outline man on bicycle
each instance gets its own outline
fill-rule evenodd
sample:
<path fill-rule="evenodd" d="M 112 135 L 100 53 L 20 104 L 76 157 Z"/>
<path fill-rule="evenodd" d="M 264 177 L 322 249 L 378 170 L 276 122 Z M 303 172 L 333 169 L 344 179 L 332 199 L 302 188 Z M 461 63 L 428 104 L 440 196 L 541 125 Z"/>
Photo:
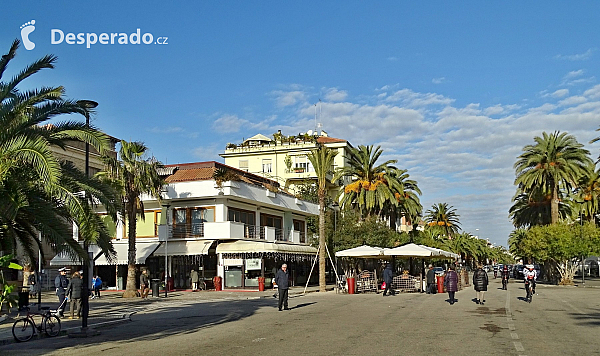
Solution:
<path fill-rule="evenodd" d="M 537 277 L 537 273 L 534 268 L 534 265 L 530 264 L 525 267 L 527 268 L 523 270 L 524 279 L 526 287 L 528 283 L 531 283 L 532 291 L 533 294 L 535 294 L 535 290 Z"/>
<path fill-rule="evenodd" d="M 494 278 L 497 278 L 497 274 L 499 267 L 496 263 L 494 266 L 493 264 L 493 270 Z"/>

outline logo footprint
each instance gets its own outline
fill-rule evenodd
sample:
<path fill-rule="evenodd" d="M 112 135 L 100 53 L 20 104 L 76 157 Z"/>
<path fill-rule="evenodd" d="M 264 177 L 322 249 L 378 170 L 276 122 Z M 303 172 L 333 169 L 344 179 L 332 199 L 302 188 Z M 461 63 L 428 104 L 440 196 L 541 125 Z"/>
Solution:
<path fill-rule="evenodd" d="M 35 43 L 29 40 L 28 36 L 31 33 L 35 30 L 35 20 L 32 20 L 20 26 L 21 30 L 21 35 L 24 46 L 27 50 L 33 50 L 35 47 Z"/>

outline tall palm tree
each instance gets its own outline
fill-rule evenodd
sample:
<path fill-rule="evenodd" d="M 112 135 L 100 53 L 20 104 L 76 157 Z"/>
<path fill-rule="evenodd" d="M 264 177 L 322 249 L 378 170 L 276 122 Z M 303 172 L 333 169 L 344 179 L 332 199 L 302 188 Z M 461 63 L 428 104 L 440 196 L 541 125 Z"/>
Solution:
<path fill-rule="evenodd" d="M 105 227 L 93 210 L 95 203 L 100 200 L 109 210 L 114 212 L 114 196 L 108 187 L 96 179 L 85 177 L 71 165 L 61 164 L 51 151 L 50 146 L 64 148 L 67 142 L 73 140 L 89 143 L 101 153 L 105 152 L 109 146 L 108 136 L 81 122 L 70 121 L 48 124 L 47 122 L 62 114 L 74 114 L 89 115 L 89 110 L 78 101 L 64 99 L 64 87 L 51 87 L 22 91 L 18 87 L 23 81 L 41 70 L 54 68 L 55 56 L 47 55 L 29 65 L 10 80 L 3 82 L 3 76 L 11 60 L 15 57 L 20 41 L 15 40 L 7 54 L 0 58 L 0 243 L 3 249 L 15 248 L 18 243 L 32 261 L 35 256 L 33 245 L 40 247 L 44 240 L 56 251 L 65 251 L 74 257 L 89 258 L 79 244 L 72 237 L 69 226 L 74 222 L 79 225 L 82 238 L 89 243 L 97 243 L 108 256 L 113 251 Z M 81 191 L 87 191 L 88 195 L 81 195 Z M 37 236 L 41 232 L 42 240 Z"/>
<path fill-rule="evenodd" d="M 165 183 L 156 170 L 163 165 L 153 158 L 146 158 L 147 147 L 142 142 L 130 142 L 122 140 L 119 152 L 119 161 L 115 158 L 106 158 L 108 170 L 106 175 L 112 180 L 114 185 L 119 187 L 123 210 L 121 216 L 126 217 L 128 230 L 128 269 L 126 289 L 122 297 L 134 297 L 136 293 L 136 227 L 138 218 L 144 220 L 144 204 L 140 197 L 143 194 L 147 194 L 160 200 L 160 192 Z"/>
<path fill-rule="evenodd" d="M 570 191 L 577 183 L 580 178 L 586 174 L 589 166 L 592 162 L 589 156 L 590 152 L 583 148 L 582 144 L 578 143 L 574 136 L 557 131 L 551 134 L 542 133 L 542 137 L 537 136 L 533 139 L 537 144 L 525 146 L 514 167 L 516 171 L 516 176 L 515 184 L 522 187 L 526 192 L 536 188 L 540 189 L 551 194 L 551 225 L 559 222 L 559 189 Z"/>
<path fill-rule="evenodd" d="M 317 148 L 312 150 L 307 156 L 313 167 L 317 178 L 319 209 L 319 288 L 322 293 L 326 291 L 326 277 L 325 273 L 326 263 L 326 253 L 325 214 L 327 187 L 327 177 L 332 171 L 335 156 L 337 155 L 337 152 L 319 144 Z"/>
<path fill-rule="evenodd" d="M 522 245 L 523 241 L 527 238 L 527 229 L 516 229 L 509 234 L 508 245 L 509 243 L 509 250 L 514 256 L 521 257 L 529 257 L 524 255 Z"/>
<path fill-rule="evenodd" d="M 452 239 L 452 234 L 457 234 L 460 230 L 459 216 L 456 212 L 456 209 L 446 203 L 438 203 L 437 205 L 433 205 L 430 209 L 425 212 L 425 219 L 429 226 L 437 226 L 443 229 L 448 239 Z"/>
<path fill-rule="evenodd" d="M 342 207 L 352 207 L 357 209 L 361 212 L 363 216 L 370 216 L 379 214 L 385 208 L 386 202 L 397 208 L 398 204 L 395 193 L 403 193 L 403 187 L 399 181 L 390 172 L 398 170 L 392 164 L 396 164 L 397 160 L 389 160 L 379 164 L 376 163 L 383 152 L 378 145 L 374 150 L 372 146 L 363 146 L 361 145 L 356 148 L 351 148 L 348 160 L 348 166 L 342 168 L 337 171 L 335 181 L 344 176 L 349 176 L 353 178 L 353 181 L 344 187 L 341 203 Z"/>
<path fill-rule="evenodd" d="M 509 210 L 509 216 L 512 220 L 515 227 L 520 228 L 524 228 L 538 225 L 539 226 L 551 224 L 551 215 L 550 211 L 551 199 L 551 194 L 545 191 L 541 188 L 536 187 L 531 189 L 527 192 L 522 189 L 518 189 L 518 193 L 513 199 L 514 203 Z M 571 205 L 564 203 L 563 195 L 562 191 L 559 191 L 559 217 L 564 218 L 571 216 L 572 209 Z"/>

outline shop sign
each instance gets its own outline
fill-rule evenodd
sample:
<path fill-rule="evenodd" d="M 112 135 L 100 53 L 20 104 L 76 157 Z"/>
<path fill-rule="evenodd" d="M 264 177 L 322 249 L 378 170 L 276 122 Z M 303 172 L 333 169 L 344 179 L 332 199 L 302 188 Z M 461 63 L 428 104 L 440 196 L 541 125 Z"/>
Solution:
<path fill-rule="evenodd" d="M 261 268 L 261 259 L 259 258 L 255 258 L 253 259 L 246 259 L 246 270 L 260 270 Z"/>

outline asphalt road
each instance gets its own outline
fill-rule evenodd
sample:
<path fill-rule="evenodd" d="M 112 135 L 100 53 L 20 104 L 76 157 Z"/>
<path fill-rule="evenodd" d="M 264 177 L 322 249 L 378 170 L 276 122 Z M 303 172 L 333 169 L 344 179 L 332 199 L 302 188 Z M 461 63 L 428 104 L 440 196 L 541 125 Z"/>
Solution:
<path fill-rule="evenodd" d="M 540 285 L 531 305 L 522 300 L 525 293 L 521 283 L 510 283 L 508 291 L 501 291 L 499 279 L 492 279 L 484 306 L 473 303 L 475 292 L 470 288 L 457 293 L 458 304 L 448 305 L 447 295 L 403 294 L 385 298 L 381 294 L 341 295 L 332 292 L 307 294 L 290 298 L 290 311 L 277 312 L 276 299 L 203 301 L 185 300 L 160 303 L 146 309 L 138 308 L 131 321 L 101 328 L 101 335 L 85 339 L 48 338 L 0 347 L 0 354 L 5 355 L 150 355 L 335 355 L 395 354 L 418 355 L 444 354 L 459 355 L 583 355 L 600 354 L 600 339 L 597 335 L 600 324 L 600 289 L 550 286 Z"/>

